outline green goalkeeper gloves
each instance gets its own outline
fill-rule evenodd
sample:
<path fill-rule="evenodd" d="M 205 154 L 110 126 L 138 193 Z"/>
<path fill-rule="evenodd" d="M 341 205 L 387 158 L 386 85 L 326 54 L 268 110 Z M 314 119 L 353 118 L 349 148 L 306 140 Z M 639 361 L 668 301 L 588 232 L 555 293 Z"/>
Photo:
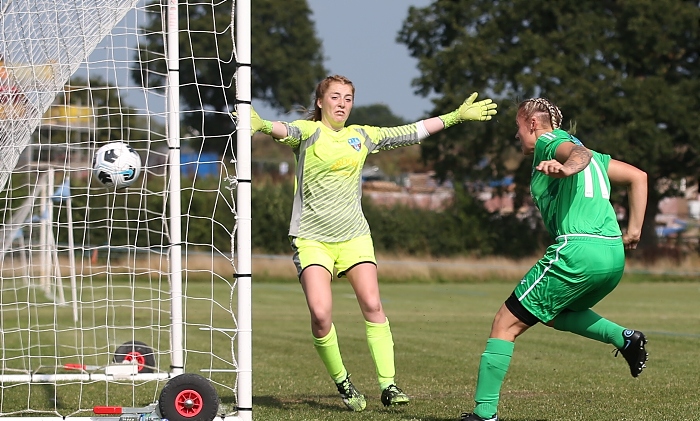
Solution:
<path fill-rule="evenodd" d="M 250 108 L 251 118 L 251 128 L 253 133 L 260 131 L 261 132 L 266 134 L 271 135 L 272 131 L 273 125 L 271 121 L 262 119 L 254 109 L 252 104 Z M 237 117 L 237 113 L 233 112 L 234 117 Z"/>
<path fill-rule="evenodd" d="M 493 115 L 497 114 L 497 104 L 490 99 L 486 99 L 476 102 L 474 102 L 479 94 L 475 92 L 468 97 L 459 108 L 449 113 L 439 116 L 439 118 L 443 121 L 445 129 L 457 124 L 468 120 L 483 121 L 491 120 Z"/>

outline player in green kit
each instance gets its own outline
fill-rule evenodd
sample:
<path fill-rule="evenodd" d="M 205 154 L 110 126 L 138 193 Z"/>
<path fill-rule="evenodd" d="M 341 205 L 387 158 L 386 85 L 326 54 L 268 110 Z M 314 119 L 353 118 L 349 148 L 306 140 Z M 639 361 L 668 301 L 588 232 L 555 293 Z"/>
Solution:
<path fill-rule="evenodd" d="M 622 278 L 625 262 L 624 248 L 635 248 L 640 238 L 647 197 L 647 174 L 630 165 L 586 148 L 575 137 L 560 129 L 563 113 L 545 98 L 533 98 L 519 104 L 516 120 L 518 135 L 524 155 L 534 155 L 531 184 L 531 195 L 554 242 L 539 261 L 529 270 L 496 314 L 485 350 L 481 357 L 475 395 L 474 413 L 462 413 L 461 421 L 496 421 L 500 390 L 512 357 L 515 339 L 538 322 L 562 331 L 566 331 L 615 346 L 628 363 L 632 377 L 637 377 L 645 367 L 648 355 L 645 348 L 647 340 L 642 332 L 624 328 L 596 314 L 591 308 L 613 290 Z M 626 233 L 621 233 L 610 199 L 610 182 L 628 186 L 629 221 Z"/>
<path fill-rule="evenodd" d="M 374 362 L 383 406 L 407 405 L 410 399 L 395 383 L 393 337 L 380 298 L 375 255 L 369 227 L 361 208 L 361 172 L 368 154 L 418 143 L 432 134 L 467 120 L 488 121 L 497 113 L 497 106 L 489 99 L 476 101 L 477 93 L 473 94 L 457 109 L 447 114 L 396 127 L 378 127 L 363 125 L 344 126 L 354 105 L 354 86 L 346 77 L 335 75 L 326 78 L 317 85 L 313 110 L 309 120 L 285 122 L 263 120 L 251 109 L 251 129 L 269 134 L 276 140 L 291 147 L 297 159 L 295 192 L 289 234 L 294 252 L 293 258 L 310 313 L 313 344 L 344 403 L 352 411 L 363 411 L 366 406 L 365 396 L 355 388 L 342 361 L 335 327 L 332 321 L 332 300 L 331 281 L 335 271 L 339 277 L 347 277 L 354 291 L 364 318 L 368 346 Z"/>

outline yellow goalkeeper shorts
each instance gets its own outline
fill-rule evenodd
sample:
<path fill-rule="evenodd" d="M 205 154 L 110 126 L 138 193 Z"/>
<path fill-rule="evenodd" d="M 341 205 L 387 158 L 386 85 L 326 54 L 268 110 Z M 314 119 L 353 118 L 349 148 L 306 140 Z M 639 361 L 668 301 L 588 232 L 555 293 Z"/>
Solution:
<path fill-rule="evenodd" d="M 346 271 L 360 263 L 372 263 L 376 265 L 373 243 L 371 235 L 364 235 L 350 240 L 339 242 L 324 242 L 295 237 L 291 237 L 291 244 L 294 251 L 293 259 L 299 278 L 304 269 L 313 265 L 318 265 L 324 267 L 332 275 L 337 270 L 337 277 L 343 277 Z"/>

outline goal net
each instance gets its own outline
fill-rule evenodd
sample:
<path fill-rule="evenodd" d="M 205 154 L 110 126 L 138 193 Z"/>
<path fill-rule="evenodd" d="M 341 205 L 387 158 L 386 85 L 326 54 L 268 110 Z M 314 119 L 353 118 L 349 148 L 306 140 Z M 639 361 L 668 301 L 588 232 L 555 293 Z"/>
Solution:
<path fill-rule="evenodd" d="M 235 420 L 252 419 L 250 330 L 250 127 L 241 123 L 236 131 L 230 114 L 236 106 L 243 122 L 250 110 L 250 1 L 68 0 L 1 0 L 0 47 L 0 416 L 7 418 L 119 417 L 123 421 L 161 417 L 174 421 L 223 417 Z M 92 170 L 97 149 L 112 142 L 122 142 L 137 153 L 142 164 L 132 164 L 128 187 L 117 189 L 105 185 L 105 178 Z"/>

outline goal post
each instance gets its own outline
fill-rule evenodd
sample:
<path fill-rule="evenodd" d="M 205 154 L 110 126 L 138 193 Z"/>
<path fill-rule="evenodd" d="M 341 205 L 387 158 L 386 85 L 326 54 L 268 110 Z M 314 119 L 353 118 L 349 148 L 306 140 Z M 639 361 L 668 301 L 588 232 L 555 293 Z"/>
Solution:
<path fill-rule="evenodd" d="M 251 123 L 251 42 L 239 42 L 251 39 L 250 0 L 238 1 L 239 18 L 237 28 L 236 61 L 239 65 L 236 82 L 238 122 L 237 131 L 237 165 L 238 181 L 237 230 L 238 258 L 237 262 L 238 296 L 238 309 L 246 315 L 252 314 L 252 268 L 251 231 L 252 211 L 251 206 L 252 184 L 252 161 L 251 142 L 252 136 Z M 238 383 L 239 387 L 238 408 L 242 419 L 252 419 L 252 346 L 245 344 L 252 344 L 252 322 L 250 317 L 239 318 L 238 334 L 239 340 L 238 352 L 239 364 Z"/>
<path fill-rule="evenodd" d="M 202 419 L 252 420 L 251 184 L 250 111 L 251 92 L 250 1 L 114 0 L 3 0 L 0 9 L 0 268 L 0 420 L 88 418 L 133 421 L 159 416 L 174 421 Z M 93 173 L 93 156 L 101 146 L 111 142 L 125 142 L 141 156 L 142 170 L 134 183 L 119 191 L 106 187 Z M 230 135 L 213 134 L 222 148 L 212 151 L 206 124 L 195 127 L 185 117 L 199 114 L 203 122 L 213 115 L 230 119 Z M 184 79 L 182 63 L 192 64 L 195 76 L 203 62 L 208 68 L 236 68 L 231 77 L 225 70 Z M 216 48 L 200 58 L 196 45 L 204 39 Z M 241 120 L 236 128 L 229 114 L 235 107 Z"/>

